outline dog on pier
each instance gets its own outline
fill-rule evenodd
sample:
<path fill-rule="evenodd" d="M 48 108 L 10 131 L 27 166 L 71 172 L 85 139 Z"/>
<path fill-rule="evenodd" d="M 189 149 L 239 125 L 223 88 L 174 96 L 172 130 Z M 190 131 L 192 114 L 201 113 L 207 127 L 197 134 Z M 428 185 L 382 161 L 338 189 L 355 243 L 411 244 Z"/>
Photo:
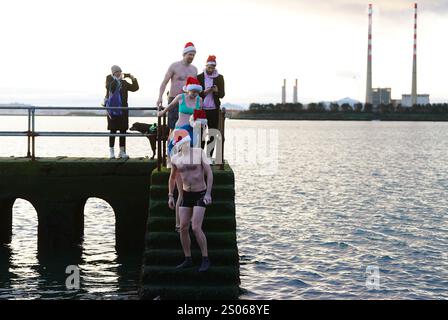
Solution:
<path fill-rule="evenodd" d="M 150 142 L 151 147 L 153 155 L 152 155 L 151 159 L 155 158 L 157 143 L 156 139 L 157 137 L 157 126 L 144 123 L 143 123 L 138 122 L 134 123 L 130 129 L 131 131 L 135 131 L 139 132 L 143 134 L 149 134 L 147 137 Z M 166 140 L 168 136 L 169 132 L 168 128 L 166 125 L 162 125 L 162 128 L 161 133 L 162 139 Z"/>

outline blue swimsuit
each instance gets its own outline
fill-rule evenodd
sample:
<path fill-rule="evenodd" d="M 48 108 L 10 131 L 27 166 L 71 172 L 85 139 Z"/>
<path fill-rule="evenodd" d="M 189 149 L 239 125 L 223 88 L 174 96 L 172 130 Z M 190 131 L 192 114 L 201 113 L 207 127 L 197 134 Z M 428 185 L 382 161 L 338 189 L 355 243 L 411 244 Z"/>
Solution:
<path fill-rule="evenodd" d="M 199 110 L 201 109 L 200 102 L 200 97 L 198 96 L 196 100 L 196 104 L 195 108 L 191 108 L 186 105 L 186 99 L 185 94 L 182 94 L 182 103 L 179 104 L 179 113 L 182 113 L 192 115 L 194 112 L 194 110 Z M 182 126 L 175 126 L 175 130 L 178 129 L 182 129 L 187 130 L 189 134 L 191 139 L 190 145 L 192 148 L 195 142 L 195 138 L 193 135 L 193 128 L 190 124 L 186 124 Z M 168 153 L 171 157 L 171 153 L 174 146 L 174 142 L 172 138 L 169 139 L 168 148 Z"/>

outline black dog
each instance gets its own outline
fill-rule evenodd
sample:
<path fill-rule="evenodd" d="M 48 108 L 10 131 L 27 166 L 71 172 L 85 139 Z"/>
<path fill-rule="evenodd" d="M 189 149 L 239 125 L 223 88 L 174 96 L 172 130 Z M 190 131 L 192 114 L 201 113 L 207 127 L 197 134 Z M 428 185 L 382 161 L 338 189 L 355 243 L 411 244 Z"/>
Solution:
<path fill-rule="evenodd" d="M 150 124 L 142 123 L 136 122 L 138 123 L 134 123 L 130 129 L 132 131 L 137 131 L 143 134 L 150 134 L 147 137 L 150 142 L 151 147 L 153 154 L 151 158 L 152 159 L 154 159 L 156 152 L 156 143 L 157 131 L 155 130 L 150 130 L 151 126 Z M 168 129 L 166 125 L 162 127 L 162 139 L 167 139 L 168 134 Z"/>

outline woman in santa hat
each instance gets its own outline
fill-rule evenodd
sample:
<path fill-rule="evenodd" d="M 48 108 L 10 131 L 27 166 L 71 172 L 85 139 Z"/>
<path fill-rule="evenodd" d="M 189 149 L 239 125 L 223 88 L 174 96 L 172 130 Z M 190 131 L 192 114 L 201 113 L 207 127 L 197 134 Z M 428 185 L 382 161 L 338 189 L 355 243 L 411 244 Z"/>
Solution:
<path fill-rule="evenodd" d="M 191 139 L 191 146 L 196 144 L 198 137 L 193 137 L 193 127 L 197 125 L 204 126 L 207 124 L 206 114 L 202 109 L 203 99 L 199 96 L 202 91 L 202 87 L 197 79 L 192 77 L 189 77 L 183 89 L 185 93 L 179 95 L 163 110 L 158 112 L 158 117 L 162 116 L 176 106 L 179 105 L 179 116 L 174 129 L 181 129 L 186 130 L 189 132 Z M 174 144 L 171 138 L 168 145 L 168 155 L 170 158 Z"/>
<path fill-rule="evenodd" d="M 197 79 L 189 76 L 183 89 L 184 93 L 177 95 L 164 110 L 158 112 L 158 116 L 161 117 L 172 109 L 178 106 L 179 112 L 178 119 L 176 123 L 174 131 L 172 131 L 168 142 L 167 167 L 171 169 L 171 158 L 174 154 L 176 150 L 173 138 L 178 130 L 185 130 L 188 132 L 190 139 L 190 145 L 193 146 L 196 140 L 193 136 L 193 126 L 198 124 L 201 125 L 207 121 L 205 113 L 202 109 L 202 99 L 199 95 L 202 90 L 202 87 Z M 179 176 L 176 181 L 177 189 L 179 193 L 178 201 L 176 203 L 176 231 L 180 231 L 179 204 L 182 200 L 183 195 L 182 191 L 182 182 Z"/>

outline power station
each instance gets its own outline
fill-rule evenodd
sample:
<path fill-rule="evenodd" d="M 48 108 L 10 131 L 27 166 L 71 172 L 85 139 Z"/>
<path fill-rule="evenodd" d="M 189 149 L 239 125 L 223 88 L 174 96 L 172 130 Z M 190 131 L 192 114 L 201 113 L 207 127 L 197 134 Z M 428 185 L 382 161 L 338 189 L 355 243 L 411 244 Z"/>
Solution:
<path fill-rule="evenodd" d="M 372 73 L 373 75 L 373 5 L 369 3 L 368 10 L 368 34 L 367 57 L 367 67 L 366 94 L 365 103 L 376 107 L 382 104 L 393 104 L 398 105 L 400 104 L 404 107 L 411 107 L 415 105 L 422 105 L 430 103 L 430 94 L 418 94 L 417 83 L 417 43 L 418 9 L 418 4 L 414 3 L 414 21 L 413 28 L 414 32 L 413 53 L 412 84 L 411 94 L 403 94 L 401 100 L 392 100 L 391 88 L 373 88 Z M 296 78 L 293 90 L 293 102 L 298 104 L 298 81 Z M 287 90 L 286 85 L 286 79 L 284 79 L 282 89 L 282 104 L 287 104 L 286 95 Z"/>
<path fill-rule="evenodd" d="M 295 79 L 295 81 L 293 89 L 293 103 L 296 104 L 298 103 L 298 79 Z M 282 104 L 286 104 L 287 103 L 286 94 L 287 90 L 286 85 L 286 79 L 283 80 L 282 93 Z"/>
<path fill-rule="evenodd" d="M 372 55 L 373 23 L 373 8 L 372 4 L 369 4 L 368 11 L 368 39 L 367 62 L 366 98 L 365 100 L 366 104 L 371 104 L 375 107 L 381 104 L 388 104 L 394 101 L 395 104 L 400 104 L 405 107 L 411 107 L 418 104 L 430 104 L 430 98 L 429 94 L 418 94 L 417 85 L 417 33 L 418 11 L 418 4 L 414 3 L 414 25 L 413 23 L 414 31 L 413 56 L 412 83 L 412 87 L 411 94 L 403 94 L 401 100 L 391 100 L 391 88 L 372 88 Z"/>

